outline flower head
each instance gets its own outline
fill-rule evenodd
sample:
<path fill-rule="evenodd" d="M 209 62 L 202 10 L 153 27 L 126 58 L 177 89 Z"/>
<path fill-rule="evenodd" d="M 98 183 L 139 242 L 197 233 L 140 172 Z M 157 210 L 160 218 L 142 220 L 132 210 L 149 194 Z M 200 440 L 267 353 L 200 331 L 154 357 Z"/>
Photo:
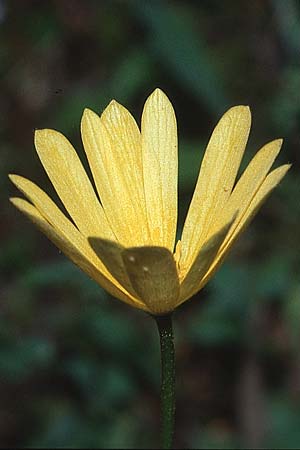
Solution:
<path fill-rule="evenodd" d="M 43 190 L 31 181 L 16 175 L 10 175 L 10 179 L 28 199 L 12 198 L 12 203 L 26 215 L 77 265 L 112 295 L 133 306 L 157 315 L 168 313 L 199 291 L 208 281 L 220 265 L 234 242 L 253 217 L 265 199 L 287 172 L 289 165 L 284 165 L 270 172 L 271 167 L 280 150 L 282 139 L 275 140 L 265 145 L 254 157 L 236 183 L 236 178 L 249 134 L 251 118 L 249 108 L 244 106 L 233 107 L 224 114 L 211 135 L 201 166 L 198 179 L 185 222 L 181 239 L 176 245 L 178 168 L 176 119 L 172 105 L 164 93 L 157 88 L 145 102 L 140 130 L 131 114 L 114 100 L 109 104 L 100 117 L 90 110 L 85 109 L 81 124 L 82 140 L 96 188 L 96 193 L 74 149 L 68 140 L 57 131 L 47 129 L 35 131 L 35 146 L 40 159 L 69 216 L 65 215 Z"/>

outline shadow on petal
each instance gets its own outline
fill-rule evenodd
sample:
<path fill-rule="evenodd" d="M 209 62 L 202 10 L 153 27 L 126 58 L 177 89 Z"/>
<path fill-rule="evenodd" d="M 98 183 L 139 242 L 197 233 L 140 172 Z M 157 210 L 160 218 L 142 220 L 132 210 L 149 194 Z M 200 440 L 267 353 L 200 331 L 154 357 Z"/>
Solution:
<path fill-rule="evenodd" d="M 196 293 L 201 287 L 201 282 L 204 276 L 215 259 L 220 248 L 228 232 L 231 227 L 237 216 L 237 213 L 235 213 L 232 219 L 224 226 L 204 243 L 190 269 L 185 277 L 182 282 L 180 288 L 180 300 L 179 304 L 183 303 L 186 300 Z"/>
<path fill-rule="evenodd" d="M 111 274 L 129 293 L 138 299 L 139 298 L 137 294 L 133 288 L 129 278 L 123 261 L 122 254 L 124 250 L 123 246 L 115 242 L 108 240 L 96 237 L 89 237 L 88 241 L 94 251 L 98 257 L 102 262 Z"/>
<path fill-rule="evenodd" d="M 129 277 L 133 287 L 143 301 L 154 315 L 159 315 L 165 314 L 175 309 L 179 295 L 179 280 L 175 261 L 172 253 L 167 248 L 158 246 L 144 246 L 142 247 L 134 247 L 125 249 L 122 253 L 123 260 Z"/>

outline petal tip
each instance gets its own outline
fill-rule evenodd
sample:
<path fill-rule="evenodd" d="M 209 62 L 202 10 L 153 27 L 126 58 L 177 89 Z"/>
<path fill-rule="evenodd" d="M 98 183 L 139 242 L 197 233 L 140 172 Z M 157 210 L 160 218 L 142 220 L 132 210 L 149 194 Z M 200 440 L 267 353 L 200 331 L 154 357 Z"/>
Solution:
<path fill-rule="evenodd" d="M 44 128 L 46 129 L 41 129 L 35 130 L 34 141 L 35 146 L 38 154 L 41 158 L 42 153 L 47 152 L 54 147 L 52 146 L 57 147 L 68 141 L 64 134 L 56 130 L 52 129 Z"/>
<path fill-rule="evenodd" d="M 291 163 L 287 163 L 278 167 L 275 169 L 268 175 L 269 179 L 273 179 L 274 185 L 274 186 L 278 185 L 287 173 L 291 167 L 292 165 Z"/>
<path fill-rule="evenodd" d="M 156 87 L 153 92 L 153 94 L 158 95 L 166 95 L 162 89 L 158 87 Z"/>
<path fill-rule="evenodd" d="M 23 179 L 24 178 L 19 175 L 15 174 L 9 174 L 8 177 L 11 182 L 18 188 L 19 188 L 19 184 L 21 183 Z"/>
<path fill-rule="evenodd" d="M 247 105 L 243 105 L 243 112 L 249 116 L 251 119 L 251 111 L 250 106 Z"/>
<path fill-rule="evenodd" d="M 153 92 L 149 95 L 148 99 L 152 99 L 158 101 L 160 99 L 167 99 L 168 101 L 168 98 L 164 91 L 161 89 L 157 87 L 158 88 L 155 88 Z"/>
<path fill-rule="evenodd" d="M 119 102 L 114 99 L 112 99 L 109 103 L 105 109 L 103 113 L 106 112 L 111 111 L 109 110 L 119 109 L 123 107 Z"/>
<path fill-rule="evenodd" d="M 95 116 L 99 117 L 94 111 L 89 108 L 85 107 L 87 108 L 84 108 L 81 119 L 81 129 L 84 126 L 85 122 L 91 118 L 91 117 Z"/>
<path fill-rule="evenodd" d="M 34 137 L 34 144 L 37 152 L 40 156 L 42 150 L 45 146 L 48 136 L 48 134 L 45 129 L 37 129 L 39 130 L 35 130 Z"/>
<path fill-rule="evenodd" d="M 34 139 L 35 143 L 39 140 L 42 135 L 43 129 L 36 129 L 34 132 Z"/>
<path fill-rule="evenodd" d="M 21 185 L 22 186 L 26 183 L 30 183 L 30 180 L 20 175 L 16 174 L 9 174 L 8 177 L 13 184 L 14 184 L 19 190 Z"/>
<path fill-rule="evenodd" d="M 124 112 L 125 112 L 126 108 L 114 99 L 113 98 L 104 110 L 101 115 L 101 119 L 103 123 L 107 121 L 111 122 L 118 121 Z"/>
<path fill-rule="evenodd" d="M 287 163 L 285 164 L 280 166 L 276 169 L 274 170 L 277 170 L 281 169 L 283 171 L 287 171 L 291 168 L 292 164 L 293 163 Z"/>
<path fill-rule="evenodd" d="M 244 124 L 248 130 L 248 133 L 250 130 L 252 117 L 251 114 L 251 110 L 249 106 L 247 105 L 239 105 L 234 107 L 229 110 L 234 119 L 235 120 L 240 123 Z"/>
<path fill-rule="evenodd" d="M 228 109 L 227 113 L 237 115 L 244 115 L 245 117 L 249 116 L 247 117 L 251 118 L 251 110 L 249 106 L 247 105 L 235 105 L 237 106 L 232 106 L 232 107 Z"/>
<path fill-rule="evenodd" d="M 35 139 L 36 139 L 42 136 L 43 135 L 44 135 L 47 130 L 48 129 L 35 129 L 34 133 Z"/>
<path fill-rule="evenodd" d="M 14 183 L 14 180 L 16 180 L 18 176 L 17 174 L 8 174 L 8 177 L 10 181 Z"/>
<path fill-rule="evenodd" d="M 166 113 L 171 117 L 172 115 L 172 120 L 176 119 L 174 109 L 172 103 L 168 97 L 160 88 L 156 88 L 148 97 L 145 102 L 143 112 L 142 121 L 143 123 L 143 116 L 148 113 L 153 114 L 157 114 Z"/>
<path fill-rule="evenodd" d="M 22 207 L 26 202 L 27 201 L 22 198 L 18 197 L 10 197 L 9 200 L 11 204 L 12 204 L 18 209 L 22 211 Z"/>
<path fill-rule="evenodd" d="M 276 141 L 279 148 L 280 150 L 283 144 L 284 140 L 283 138 L 279 138 L 275 140 L 275 143 Z"/>
<path fill-rule="evenodd" d="M 284 141 L 284 139 L 282 138 L 276 138 L 278 139 L 273 139 L 275 140 L 271 141 L 267 144 L 266 145 L 270 144 L 274 144 L 278 146 L 279 147 L 281 147 Z"/>
<path fill-rule="evenodd" d="M 240 112 L 246 115 L 251 115 L 251 110 L 249 105 L 240 105 L 236 108 L 239 108 Z"/>
<path fill-rule="evenodd" d="M 50 138 L 55 133 L 59 133 L 55 131 L 50 129 L 36 129 L 34 133 L 34 142 L 36 146 L 36 147 L 40 144 L 42 144 Z"/>
<path fill-rule="evenodd" d="M 286 167 L 286 172 L 292 167 L 292 163 L 288 163 L 285 165 L 283 166 Z"/>
<path fill-rule="evenodd" d="M 277 149 L 277 155 L 280 151 L 284 141 L 283 138 L 277 138 L 279 139 L 275 139 L 274 142 L 275 145 Z"/>
<path fill-rule="evenodd" d="M 82 117 L 84 117 L 94 112 L 90 109 L 91 108 L 85 107 L 82 114 Z"/>

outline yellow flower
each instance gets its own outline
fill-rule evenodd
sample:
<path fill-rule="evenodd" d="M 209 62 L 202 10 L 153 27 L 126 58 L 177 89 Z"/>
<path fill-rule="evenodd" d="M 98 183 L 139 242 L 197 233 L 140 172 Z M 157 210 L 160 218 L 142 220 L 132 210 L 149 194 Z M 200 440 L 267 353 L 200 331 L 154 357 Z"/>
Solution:
<path fill-rule="evenodd" d="M 177 191 L 178 179 L 177 132 L 175 113 L 169 100 L 161 90 L 156 89 L 145 102 L 140 131 L 132 115 L 113 99 L 100 117 L 89 109 L 84 110 L 81 125 L 82 140 L 97 191 L 96 193 L 74 149 L 68 140 L 57 131 L 47 129 L 35 131 L 35 146 L 40 159 L 70 218 L 70 220 L 37 185 L 20 176 L 10 174 L 10 179 L 28 199 L 12 198 L 13 204 L 30 218 L 70 259 L 112 295 L 131 305 L 156 315 L 168 313 L 199 291 L 208 281 L 218 268 L 234 242 L 247 225 L 268 195 L 284 176 L 289 168 L 287 164 L 269 172 L 282 144 L 280 139 L 268 143 L 256 154 L 236 184 L 236 177 L 248 138 L 251 119 L 249 107 L 237 105 L 225 113 L 213 131 L 204 156 L 195 190 L 185 222 L 181 239 L 174 250 L 177 221 Z"/>

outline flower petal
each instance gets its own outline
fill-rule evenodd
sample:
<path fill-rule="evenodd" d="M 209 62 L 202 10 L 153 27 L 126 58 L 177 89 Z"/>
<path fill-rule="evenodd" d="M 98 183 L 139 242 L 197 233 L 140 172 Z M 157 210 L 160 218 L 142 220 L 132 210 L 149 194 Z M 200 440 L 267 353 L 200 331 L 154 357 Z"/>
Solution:
<path fill-rule="evenodd" d="M 56 191 L 70 215 L 81 232 L 86 236 L 93 235 L 98 235 L 101 231 L 101 237 L 114 240 L 114 235 L 108 223 L 101 205 L 98 200 L 91 184 L 78 156 L 69 141 L 60 133 L 54 130 L 43 129 L 45 130 L 37 130 L 35 134 L 35 144 L 38 155 Z"/>
<path fill-rule="evenodd" d="M 197 256 L 189 271 L 183 280 L 180 285 L 180 298 L 177 306 L 182 303 L 189 298 L 198 291 L 198 287 L 200 282 L 214 260 L 219 250 L 221 245 L 225 238 L 231 226 L 235 219 L 236 215 L 234 216 L 229 223 L 228 223 L 212 236 L 208 240 L 202 247 Z"/>
<path fill-rule="evenodd" d="M 223 115 L 213 132 L 208 144 L 202 163 L 198 179 L 195 190 L 183 229 L 182 238 L 182 265 L 187 268 L 191 266 L 201 246 L 206 239 L 210 229 L 216 227 L 219 216 L 231 193 L 245 148 L 250 130 L 251 120 L 251 116 L 249 108 L 245 106 L 238 106 L 230 109 Z"/>
<path fill-rule="evenodd" d="M 157 315 L 161 315 L 173 311 L 176 305 L 179 294 L 179 281 L 175 261 L 171 252 L 166 248 L 160 247 L 136 247 L 125 249 L 122 254 L 123 259 L 129 278 L 134 289 L 142 300 L 148 307 L 151 313 Z"/>
<path fill-rule="evenodd" d="M 264 181 L 272 165 L 280 150 L 282 143 L 282 138 L 268 143 L 265 145 L 258 151 L 250 162 L 235 186 L 222 215 L 228 218 L 223 220 L 229 220 L 233 213 L 238 210 L 238 214 L 235 223 L 231 226 L 235 227 L 235 224 L 240 221 L 240 219 L 244 214 L 248 207 L 250 202 Z"/>
<path fill-rule="evenodd" d="M 238 223 L 234 222 L 235 228 L 231 230 L 225 240 L 212 265 L 199 285 L 197 290 L 200 290 L 209 280 L 214 274 L 221 264 L 236 240 L 249 224 L 256 214 L 261 206 L 273 190 L 280 182 L 290 168 L 290 163 L 285 165 L 281 166 L 274 170 L 267 176 L 259 189 L 251 201 L 248 207 Z"/>
<path fill-rule="evenodd" d="M 142 141 L 143 163 L 144 180 L 146 203 L 148 218 L 152 241 L 152 244 L 166 247 L 173 253 L 176 233 L 177 219 L 177 196 L 178 174 L 177 133 L 176 117 L 172 106 L 166 95 L 161 90 L 157 89 L 149 96 L 145 104 L 142 117 Z"/>
<path fill-rule="evenodd" d="M 112 284 L 114 290 L 114 284 L 117 288 L 114 295 L 120 298 L 118 294 L 118 290 L 122 291 L 122 300 L 125 295 L 130 297 L 129 293 L 115 279 L 113 275 L 107 269 L 103 262 L 99 259 L 91 248 L 85 236 L 81 234 L 73 224 L 60 210 L 47 194 L 34 183 L 27 179 L 17 175 L 9 175 L 10 179 L 23 194 L 31 201 L 38 211 L 43 217 L 64 240 L 68 242 L 86 259 L 90 262 L 90 264 L 106 278 L 108 282 Z M 96 278 L 95 281 L 96 281 L 103 286 L 101 279 Z M 130 300 L 133 301 L 134 297 Z"/>
<path fill-rule="evenodd" d="M 98 238 L 90 237 L 88 240 L 91 246 L 108 270 L 112 275 L 133 297 L 138 298 L 138 297 L 132 286 L 127 273 L 123 260 L 122 256 L 122 252 L 125 250 L 124 247 L 115 242 L 102 239 Z"/>
<path fill-rule="evenodd" d="M 112 295 L 118 298 L 126 303 L 138 308 L 144 309 L 143 305 L 134 299 L 132 299 L 130 295 L 123 292 L 114 284 L 103 275 L 96 266 L 91 258 L 87 255 L 80 239 L 74 242 L 70 241 L 68 237 L 59 232 L 41 215 L 37 208 L 25 200 L 20 198 L 10 198 L 11 202 L 35 224 L 59 249 L 61 249 L 66 256 L 77 265 L 89 276 Z"/>
<path fill-rule="evenodd" d="M 141 136 L 137 125 L 131 114 L 122 106 L 113 100 L 100 117 L 90 110 L 85 110 L 82 119 L 81 126 L 82 138 L 91 169 L 106 216 L 115 234 L 122 245 L 127 246 L 149 244 L 149 235 L 144 192 L 141 144 Z"/>

